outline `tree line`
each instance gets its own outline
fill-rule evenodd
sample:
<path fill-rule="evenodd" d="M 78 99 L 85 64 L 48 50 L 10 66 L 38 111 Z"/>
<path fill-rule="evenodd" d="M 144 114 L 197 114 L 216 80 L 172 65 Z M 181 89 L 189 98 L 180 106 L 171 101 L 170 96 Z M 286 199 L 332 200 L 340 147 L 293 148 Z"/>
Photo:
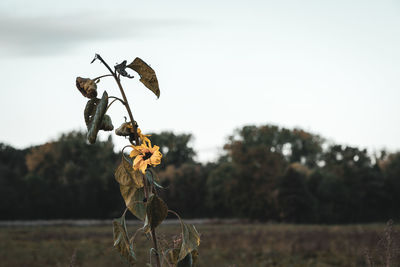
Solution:
<path fill-rule="evenodd" d="M 259 126 L 245 126 L 235 131 L 226 142 L 223 155 L 215 162 L 205 164 L 195 161 L 196 153 L 191 145 L 192 135 L 167 132 L 152 134 L 152 143 L 159 145 L 164 156 L 162 163 L 157 169 L 163 189 L 158 189 L 168 205 L 186 218 L 243 218 L 251 220 L 298 223 L 353 223 L 386 221 L 390 219 L 398 219 L 400 215 L 400 153 L 389 153 L 383 150 L 373 155 L 364 149 L 332 143 L 317 135 L 300 129 L 289 129 L 271 125 Z M 124 211 L 124 202 L 120 195 L 118 183 L 114 179 L 114 172 L 121 159 L 121 154 L 115 153 L 112 138 L 89 146 L 86 141 L 86 133 L 72 132 L 63 135 L 57 140 L 42 145 L 19 150 L 5 144 L 0 144 L 0 220 L 29 219 L 49 219 L 110 218 L 117 217 Z"/>

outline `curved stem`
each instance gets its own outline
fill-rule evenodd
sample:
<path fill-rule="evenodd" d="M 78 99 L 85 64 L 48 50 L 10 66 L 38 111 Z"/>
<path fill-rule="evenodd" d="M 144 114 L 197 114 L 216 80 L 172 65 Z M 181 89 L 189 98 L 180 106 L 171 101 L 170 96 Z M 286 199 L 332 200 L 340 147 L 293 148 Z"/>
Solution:
<path fill-rule="evenodd" d="M 179 220 L 182 221 L 181 217 L 174 211 L 172 210 L 168 210 L 167 212 L 171 213 L 178 217 Z"/>
<path fill-rule="evenodd" d="M 100 79 L 105 77 L 114 76 L 110 74 L 105 74 L 107 75 L 102 75 L 97 77 L 91 80 L 93 80 L 94 81 L 98 79 Z"/>
<path fill-rule="evenodd" d="M 107 98 L 111 99 L 109 98 L 115 99 L 107 106 L 106 111 L 107 111 L 112 104 L 116 101 L 118 100 L 119 101 L 125 106 L 125 102 L 121 99 L 117 97 L 113 96 L 110 96 Z"/>
<path fill-rule="evenodd" d="M 113 96 L 109 96 L 108 98 L 113 98 L 111 99 L 119 100 L 124 106 L 125 104 L 125 102 L 121 99 L 117 97 Z"/>
<path fill-rule="evenodd" d="M 118 100 L 119 99 L 115 99 L 109 104 L 108 105 L 106 109 L 106 113 L 107 111 L 114 102 Z"/>
<path fill-rule="evenodd" d="M 130 145 L 126 145 L 128 146 L 123 147 L 122 151 L 122 155 L 124 159 L 128 162 L 129 162 L 131 161 L 127 158 L 126 157 L 124 153 L 124 149 L 128 147 L 132 147 Z"/>
<path fill-rule="evenodd" d="M 134 234 L 131 238 L 129 242 L 130 242 L 131 245 L 133 245 L 133 243 L 137 234 L 140 230 L 143 230 L 143 228 L 140 228 L 136 230 Z"/>

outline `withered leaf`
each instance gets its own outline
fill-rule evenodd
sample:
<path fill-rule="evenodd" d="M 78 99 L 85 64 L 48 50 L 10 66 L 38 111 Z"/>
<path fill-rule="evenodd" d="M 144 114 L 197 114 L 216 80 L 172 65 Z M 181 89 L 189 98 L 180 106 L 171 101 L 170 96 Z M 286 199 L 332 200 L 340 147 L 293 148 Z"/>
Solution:
<path fill-rule="evenodd" d="M 78 89 L 82 94 L 84 96 L 88 98 L 95 98 L 97 95 L 97 86 L 95 82 L 89 78 L 76 77 L 76 86 Z"/>
<path fill-rule="evenodd" d="M 166 251 L 166 253 L 168 262 L 174 266 L 177 264 L 180 250 L 179 248 L 172 248 Z"/>
<path fill-rule="evenodd" d="M 131 184 L 137 188 L 140 188 L 144 186 L 143 181 L 143 174 L 138 170 L 134 170 L 132 166 L 132 162 L 130 162 L 122 156 L 122 160 L 120 164 L 117 168 L 115 173 L 115 177 L 118 183 L 122 185 L 131 185 Z"/>
<path fill-rule="evenodd" d="M 131 123 L 130 122 L 126 122 L 122 124 L 121 125 L 121 126 L 115 130 L 115 134 L 119 136 L 128 136 L 132 134 L 133 134 L 133 128 Z"/>
<path fill-rule="evenodd" d="M 94 116 L 91 117 L 89 116 L 88 135 L 88 139 L 91 144 L 94 144 L 96 141 L 98 131 L 104 126 L 103 123 L 104 116 L 107 108 L 108 102 L 108 95 L 106 91 L 105 90 L 102 97 L 96 106 L 96 110 Z M 85 122 L 86 120 L 86 114 L 85 115 Z M 86 113 L 86 109 L 85 108 L 85 113 Z M 110 117 L 109 120 L 111 121 Z"/>
<path fill-rule="evenodd" d="M 97 98 L 93 98 L 88 101 L 85 107 L 84 113 L 84 117 L 87 128 L 89 129 L 90 124 L 96 112 L 96 109 L 97 105 L 100 101 L 101 100 Z"/>
<path fill-rule="evenodd" d="M 134 182 L 130 175 L 127 173 L 123 165 L 123 162 L 121 162 L 118 166 L 114 174 L 115 178 L 116 181 L 121 185 L 128 186 L 133 184 Z"/>
<path fill-rule="evenodd" d="M 131 244 L 130 244 L 126 226 L 125 217 L 125 212 L 124 214 L 121 218 L 115 219 L 113 221 L 113 228 L 114 246 L 118 251 L 130 264 L 130 265 L 134 265 L 136 262 L 136 257 Z"/>
<path fill-rule="evenodd" d="M 111 117 L 107 115 L 104 115 L 100 129 L 101 130 L 108 131 L 112 131 L 114 128 L 113 123 L 112 125 Z"/>
<path fill-rule="evenodd" d="M 189 266 L 194 266 L 197 260 L 198 256 L 198 251 L 197 249 L 200 243 L 200 239 L 199 235 L 197 231 L 193 225 L 189 225 L 185 223 L 179 218 L 181 225 L 182 230 L 181 237 L 178 241 L 177 244 L 179 247 L 174 246 L 174 248 L 169 248 L 166 252 L 168 262 L 174 266 L 180 266 L 184 267 Z"/>
<path fill-rule="evenodd" d="M 180 261 L 186 257 L 186 255 L 197 249 L 200 244 L 200 238 L 199 234 L 194 226 L 195 225 L 190 225 L 185 223 L 181 221 L 182 231 L 182 243 L 178 259 L 178 261 Z"/>
<path fill-rule="evenodd" d="M 135 58 L 133 62 L 126 66 L 137 72 L 140 76 L 140 81 L 149 89 L 159 98 L 160 94 L 160 91 L 157 78 L 154 70 L 147 64 L 141 59 L 137 57 L 138 58 Z"/>
<path fill-rule="evenodd" d="M 157 195 L 153 195 L 149 197 L 147 205 L 146 212 L 148 220 L 148 225 L 149 225 L 151 229 L 155 229 L 166 217 L 168 212 L 168 208 L 164 201 L 159 197 Z"/>
<path fill-rule="evenodd" d="M 97 98 L 93 98 L 87 102 L 84 112 L 84 117 L 86 125 L 89 131 L 92 122 L 94 117 L 95 116 L 97 107 L 101 100 Z M 107 115 L 104 115 L 102 121 L 101 125 L 99 129 L 99 130 L 110 131 L 114 129 L 111 118 Z"/>
<path fill-rule="evenodd" d="M 133 183 L 129 185 L 121 185 L 120 183 L 120 191 L 123 198 L 125 202 L 126 206 L 132 214 L 136 216 L 140 220 L 144 221 L 144 220 L 146 216 L 146 208 L 145 204 L 143 201 L 144 197 L 145 198 L 144 190 L 143 186 L 142 188 L 136 188 L 136 187 Z"/>

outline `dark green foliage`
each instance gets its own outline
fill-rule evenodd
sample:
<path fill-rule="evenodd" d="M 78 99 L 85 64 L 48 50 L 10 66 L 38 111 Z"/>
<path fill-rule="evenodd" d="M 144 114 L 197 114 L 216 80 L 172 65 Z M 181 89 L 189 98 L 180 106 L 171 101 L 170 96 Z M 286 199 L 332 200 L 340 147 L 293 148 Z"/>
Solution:
<path fill-rule="evenodd" d="M 385 206 L 381 207 L 381 208 L 385 209 L 389 217 L 396 221 L 400 220 L 400 153 L 396 153 L 385 157 L 379 161 L 380 169 L 382 170 L 383 174 L 384 183 L 384 187 L 382 191 L 386 193 L 387 200 Z"/>
<path fill-rule="evenodd" d="M 235 135 L 230 137 L 230 142 L 225 146 L 229 150 L 236 144 L 241 143 L 245 148 L 258 147 L 262 147 L 284 156 L 288 163 L 300 162 L 309 167 L 315 167 L 322 154 L 322 148 L 321 146 L 324 141 L 321 137 L 304 131 L 300 129 L 291 130 L 271 125 L 259 126 L 261 127 L 251 126 L 246 126 L 237 131 Z"/>
<path fill-rule="evenodd" d="M 205 206 L 206 186 L 206 179 L 207 175 L 202 165 L 198 164 L 193 164 L 187 163 L 177 168 L 173 166 L 168 166 L 165 171 L 159 173 L 163 186 L 166 190 L 159 190 L 162 197 L 168 205 L 170 209 L 178 212 L 187 218 L 192 217 L 190 218 L 207 216 L 207 211 Z"/>
<path fill-rule="evenodd" d="M 26 150 L 18 150 L 4 144 L 0 143 L 0 219 L 10 218 L 10 219 L 18 217 L 21 208 L 24 204 L 18 192 L 20 190 L 27 190 L 26 184 L 23 178 L 27 171 L 25 163 L 25 156 L 27 152 Z"/>
<path fill-rule="evenodd" d="M 161 224 L 161 223 L 166 217 L 168 212 L 168 208 L 164 201 L 159 197 L 156 195 L 151 195 L 147 201 L 146 212 L 148 223 L 150 227 L 150 229 L 154 229 Z"/>
<path fill-rule="evenodd" d="M 366 150 L 333 144 L 322 149 L 325 139 L 298 129 L 292 130 L 269 125 L 265 126 L 247 126 L 235 132 L 225 145 L 225 152 L 217 162 L 204 165 L 194 161 L 195 152 L 191 146 L 191 135 L 166 132 L 151 135 L 153 145 L 159 145 L 163 154 L 162 164 L 159 168 L 159 182 L 165 189 L 155 187 L 169 208 L 188 218 L 205 217 L 244 218 L 267 221 L 280 221 L 300 223 L 347 223 L 385 221 L 391 218 L 396 221 L 400 219 L 400 153 L 388 154 L 384 151 L 377 157 L 371 156 Z M 111 139 L 88 146 L 85 133 L 74 132 L 61 136 L 58 140 L 24 150 L 19 150 L 0 144 L 0 220 L 23 219 L 92 218 L 120 217 L 124 200 L 120 195 L 119 185 L 114 176 L 114 171 L 121 161 L 121 155 L 114 153 Z"/>
<path fill-rule="evenodd" d="M 298 223 L 316 222 L 315 214 L 316 216 L 316 201 L 309 191 L 306 185 L 306 180 L 307 174 L 299 165 L 291 165 L 287 170 L 283 177 L 281 178 L 277 187 L 278 190 L 279 215 L 283 222 Z"/>
<path fill-rule="evenodd" d="M 209 214 L 213 216 L 222 218 L 227 217 L 231 217 L 235 215 L 234 208 L 232 201 L 231 195 L 233 192 L 233 187 L 235 187 L 236 183 L 234 176 L 235 174 L 235 170 L 232 164 L 228 162 L 224 162 L 215 167 L 208 176 L 207 181 L 207 194 L 206 205 L 209 209 Z"/>
<path fill-rule="evenodd" d="M 40 219 L 63 218 L 103 218 L 118 215 L 121 202 L 118 185 L 115 181 L 113 172 L 115 168 L 118 157 L 113 150 L 113 144 L 111 139 L 91 145 L 86 144 L 86 134 L 77 132 L 73 132 L 62 136 L 59 140 L 29 149 L 12 164 L 2 160 L 1 164 L 7 166 L 22 165 L 15 171 L 9 168 L 13 176 L 0 176 L 0 183 L 6 183 L 12 177 L 12 187 L 8 189 L 8 193 L 0 196 L 5 198 L 0 202 L 0 210 L 11 208 L 15 211 L 0 214 L 0 219 Z M 10 202 L 13 198 L 16 201 Z"/>

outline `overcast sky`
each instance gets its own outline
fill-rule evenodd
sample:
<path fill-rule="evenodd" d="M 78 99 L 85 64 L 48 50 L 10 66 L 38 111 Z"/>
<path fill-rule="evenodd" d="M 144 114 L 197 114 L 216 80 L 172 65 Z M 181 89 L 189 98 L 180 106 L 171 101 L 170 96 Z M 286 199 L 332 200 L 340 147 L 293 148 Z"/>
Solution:
<path fill-rule="evenodd" d="M 159 1 L 51 1 L 39 0 L 33 1 L 1 0 L 0 5 L 0 70 L 2 103 L 0 107 L 0 141 L 19 148 L 40 144 L 56 138 L 62 133 L 85 128 L 83 112 L 86 101 L 75 87 L 75 76 L 94 77 L 108 72 L 99 62 L 89 63 L 97 52 L 111 65 L 139 57 L 151 65 L 156 72 L 159 80 L 161 95 L 159 100 L 136 79 L 123 82 L 136 119 L 143 132 L 158 132 L 164 130 L 191 133 L 195 136 L 194 147 L 198 151 L 200 160 L 212 160 L 217 156 L 226 139 L 236 128 L 249 124 L 275 124 L 289 128 L 298 127 L 321 135 L 339 143 L 373 149 L 400 150 L 400 1 L 392 1 Z M 110 95 L 120 95 L 112 80 L 103 79 L 99 85 L 100 95 L 105 88 Z M 110 111 L 115 127 L 123 122 L 124 109 L 114 104 Z M 126 140 L 114 138 L 118 147 L 125 146 Z"/>

